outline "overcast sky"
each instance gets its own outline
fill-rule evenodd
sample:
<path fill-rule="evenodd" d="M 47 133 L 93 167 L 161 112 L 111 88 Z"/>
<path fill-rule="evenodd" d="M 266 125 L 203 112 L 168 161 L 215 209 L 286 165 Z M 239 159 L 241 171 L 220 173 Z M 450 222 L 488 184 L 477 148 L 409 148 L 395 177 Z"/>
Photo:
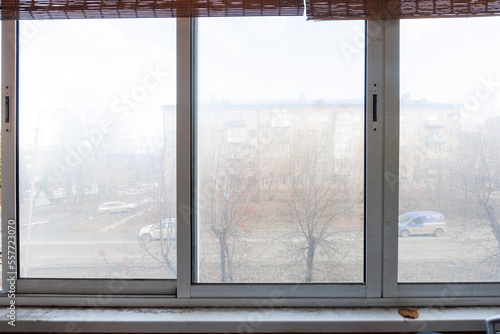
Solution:
<path fill-rule="evenodd" d="M 43 109 L 42 125 L 57 115 L 49 109 L 64 109 L 72 112 L 89 111 L 107 112 L 128 106 L 127 121 L 135 126 L 161 122 L 161 105 L 176 103 L 175 61 L 175 19 L 129 20 L 56 20 L 48 22 L 21 21 L 21 37 L 20 64 L 20 101 L 21 119 L 28 128 L 34 128 L 38 113 Z M 199 103 L 230 101 L 322 99 L 362 99 L 364 87 L 364 21 L 350 21 L 312 22 L 303 17 L 289 18 L 208 18 L 199 20 Z M 401 94 L 411 93 L 413 99 L 426 99 L 433 102 L 462 103 L 468 98 L 474 97 L 486 80 L 494 84 L 480 89 L 481 95 L 480 104 L 498 107 L 498 93 L 494 83 L 500 80 L 499 60 L 500 56 L 500 17 L 466 19 L 422 19 L 401 21 Z M 127 96 L 143 92 L 146 79 L 146 97 L 127 102 Z M 161 72 L 161 83 L 152 86 L 151 71 Z"/>
<path fill-rule="evenodd" d="M 430 101 L 441 102 L 462 103 L 470 94 L 474 95 L 477 86 L 481 84 L 483 78 L 490 76 L 500 82 L 500 17 L 495 17 L 481 18 L 437 19 L 402 20 L 401 25 L 401 93 L 411 93 L 414 98 L 419 99 L 424 98 Z M 495 95 L 500 95 L 498 91 Z"/>

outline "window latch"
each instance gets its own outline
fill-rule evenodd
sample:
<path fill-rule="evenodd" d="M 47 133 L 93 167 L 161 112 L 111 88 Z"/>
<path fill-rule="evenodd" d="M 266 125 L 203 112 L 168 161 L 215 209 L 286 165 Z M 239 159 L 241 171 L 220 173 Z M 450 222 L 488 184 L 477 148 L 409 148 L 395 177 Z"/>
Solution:
<path fill-rule="evenodd" d="M 4 96 L 5 100 L 4 113 L 4 126 L 5 132 L 10 132 L 10 88 L 9 86 L 5 86 L 5 91 Z"/>
<path fill-rule="evenodd" d="M 377 110 L 378 96 L 377 84 L 373 84 L 372 89 L 372 130 L 375 131 L 377 130 L 378 112 Z"/>

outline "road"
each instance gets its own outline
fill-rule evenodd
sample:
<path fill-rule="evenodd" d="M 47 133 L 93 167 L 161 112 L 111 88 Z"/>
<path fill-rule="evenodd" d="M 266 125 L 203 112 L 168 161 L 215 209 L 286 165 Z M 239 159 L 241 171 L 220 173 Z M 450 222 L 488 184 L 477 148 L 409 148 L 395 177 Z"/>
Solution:
<path fill-rule="evenodd" d="M 416 237 L 403 238 L 399 238 L 399 250 L 398 257 L 400 262 L 405 262 L 436 261 L 459 261 L 467 258 L 468 256 L 467 252 L 461 244 L 449 236 L 438 237 L 428 236 L 414 236 Z"/>
<path fill-rule="evenodd" d="M 108 216 L 98 215 L 91 216 L 81 215 L 66 219 L 60 218 L 50 221 L 39 215 L 31 227 L 28 256 L 26 256 L 28 227 L 24 222 L 21 227 L 21 250 L 21 274 L 26 277 L 107 277 L 117 275 L 144 276 L 162 278 L 166 271 L 157 271 L 161 264 L 161 243 L 157 241 L 145 244 L 138 237 L 138 230 L 147 224 L 144 209 L 132 213 L 114 214 Z M 409 267 L 434 263 L 473 263 L 487 255 L 486 251 L 478 247 L 474 252 L 463 246 L 462 242 L 453 237 L 453 232 L 441 237 L 426 236 L 403 238 L 399 238 L 399 265 Z M 244 242 L 256 245 L 255 249 L 262 248 L 262 240 L 266 240 L 266 251 L 253 260 L 253 265 L 265 266 L 266 262 L 275 263 L 277 256 L 285 251 L 283 237 L 288 244 L 300 244 L 303 240 L 300 235 L 291 236 L 284 231 L 270 228 L 269 230 L 253 231 Z M 361 231 L 339 231 L 332 236 L 342 242 L 344 250 L 355 244 L 345 261 L 356 262 L 361 268 L 363 261 L 363 243 Z M 171 255 L 175 260 L 175 252 L 171 251 Z M 211 247 L 218 247 L 215 243 Z"/>

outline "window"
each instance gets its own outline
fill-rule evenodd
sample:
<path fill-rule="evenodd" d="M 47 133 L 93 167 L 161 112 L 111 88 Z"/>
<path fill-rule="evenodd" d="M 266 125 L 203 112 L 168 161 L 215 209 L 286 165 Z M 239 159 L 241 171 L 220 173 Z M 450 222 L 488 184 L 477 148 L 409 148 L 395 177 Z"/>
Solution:
<path fill-rule="evenodd" d="M 242 120 L 242 116 L 239 114 L 231 114 L 230 116 L 230 120 L 233 121 L 240 121 Z"/>
<path fill-rule="evenodd" d="M 339 40 L 341 35 L 326 34 L 328 29 L 361 29 L 362 23 L 337 24 L 332 22 L 314 27 L 300 18 L 250 18 L 246 20 L 209 18 L 198 21 L 198 118 L 211 112 L 210 96 L 231 101 L 224 109 L 230 120 L 240 120 L 240 110 L 259 108 L 260 117 L 257 121 L 257 141 L 250 137 L 239 136 L 235 141 L 235 128 L 228 128 L 228 142 L 202 140 L 197 142 L 197 188 L 203 190 L 197 193 L 197 211 L 195 255 L 198 265 L 195 269 L 195 283 L 229 283 L 362 282 L 364 273 L 363 200 L 363 138 L 351 136 L 342 142 L 344 151 L 336 151 L 335 130 L 348 127 L 351 132 L 363 131 L 363 124 L 346 117 L 343 123 L 331 122 L 327 113 L 354 107 L 362 114 L 363 86 L 363 60 L 360 56 L 349 65 L 333 46 L 323 49 L 324 45 L 312 41 L 296 32 L 306 29 L 309 34 Z M 321 105 L 325 112 L 318 113 L 317 100 L 333 100 L 335 90 L 351 100 L 348 106 L 337 103 Z M 289 73 L 288 69 L 304 57 L 313 60 L 314 66 Z M 337 159 L 344 161 L 342 174 L 337 172 L 321 161 Z M 273 50 L 282 63 L 270 63 L 268 49 L 277 42 L 281 48 Z M 248 182 L 250 175 L 269 173 L 262 183 Z M 308 121 L 303 124 L 290 121 L 302 115 Z M 240 47 L 227 49 L 225 45 L 245 41 Z M 288 111 L 300 108 L 300 113 L 290 117 Z M 217 129 L 200 125 L 200 131 L 213 131 Z M 313 99 L 298 102 L 305 93 Z M 223 160 L 226 168 L 220 168 L 214 163 Z M 308 134 L 307 138 L 298 138 L 301 131 Z M 338 71 L 345 73 L 341 80 Z M 310 196 L 313 191 L 318 194 L 314 197 Z"/>
<path fill-rule="evenodd" d="M 467 21 L 467 29 L 464 20 L 401 21 L 401 94 L 409 93 L 419 98 L 418 108 L 427 115 L 423 131 L 429 135 L 418 136 L 411 141 L 414 147 L 425 147 L 413 155 L 401 156 L 400 166 L 405 167 L 406 175 L 412 182 L 408 184 L 400 183 L 399 194 L 399 243 L 398 278 L 400 282 L 498 282 L 500 278 L 500 263 L 498 259 L 500 243 L 493 232 L 499 227 L 495 217 L 499 214 L 500 204 L 492 195 L 497 189 L 498 142 L 498 122 L 499 116 L 498 92 L 490 93 L 485 83 L 500 77 L 497 64 L 500 50 L 491 47 L 492 43 L 499 43 L 499 37 L 491 32 L 491 27 L 500 23 L 498 19 L 484 19 Z M 423 223 L 419 228 L 408 228 L 403 217 L 419 215 L 424 212 L 434 212 L 439 219 L 428 219 L 422 215 Z M 462 70 L 458 71 L 452 70 L 453 64 L 450 59 L 458 55 Z M 432 31 L 422 28 L 428 24 L 434 25 Z M 420 65 L 418 69 L 413 65 L 417 58 Z M 464 106 L 464 112 L 459 112 L 459 104 Z M 474 29 L 475 34 L 465 33 Z M 412 108 L 409 103 L 404 108 Z M 429 56 L 430 49 L 434 55 Z"/>
<path fill-rule="evenodd" d="M 49 294 L 66 305 L 100 294 L 114 283 L 110 299 L 115 306 L 138 301 L 142 305 L 227 305 L 250 306 L 256 299 L 268 303 L 275 296 L 285 306 L 372 305 L 426 304 L 440 297 L 444 305 L 488 304 L 500 298 L 499 242 L 494 234 L 498 205 L 498 112 L 497 71 L 499 18 L 454 19 L 311 22 L 302 17 L 209 17 L 196 19 L 74 20 L 49 21 L 36 39 L 6 43 L 29 22 L 3 21 L 3 100 L 11 103 L 13 119 L 6 122 L 7 103 L 3 103 L 2 158 L 2 230 L 14 224 L 19 237 L 18 292 L 38 304 Z M 3 262 L 5 288 L 8 262 Z"/>
<path fill-rule="evenodd" d="M 175 237 L 153 231 L 156 225 L 167 220 L 174 221 L 176 216 L 175 181 L 175 137 L 170 137 L 176 122 L 175 108 L 161 108 L 175 103 L 175 27 L 170 20 L 145 21 L 137 20 L 101 21 L 51 21 L 38 33 L 36 41 L 21 44 L 19 48 L 19 214 L 21 251 L 20 256 L 20 278 L 176 278 Z M 29 23 L 21 21 L 20 28 Z"/>

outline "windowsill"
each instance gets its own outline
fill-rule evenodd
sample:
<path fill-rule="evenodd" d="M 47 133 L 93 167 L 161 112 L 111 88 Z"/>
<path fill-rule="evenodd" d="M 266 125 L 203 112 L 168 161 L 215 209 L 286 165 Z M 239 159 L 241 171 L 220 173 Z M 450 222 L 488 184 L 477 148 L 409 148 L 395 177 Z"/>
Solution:
<path fill-rule="evenodd" d="M 500 307 L 462 307 L 440 308 L 418 308 L 419 319 L 403 319 L 398 313 L 398 308 L 264 308 L 59 308 L 37 307 L 17 307 L 16 312 L 16 327 L 7 324 L 9 311 L 4 307 L 0 312 L 0 318 L 4 319 L 0 324 L 0 331 L 31 332 L 49 332 L 150 333 L 156 332 L 173 333 L 220 333 L 255 332 L 259 333 L 278 332 L 371 332 L 468 331 L 485 331 L 484 319 L 500 313 Z"/>

